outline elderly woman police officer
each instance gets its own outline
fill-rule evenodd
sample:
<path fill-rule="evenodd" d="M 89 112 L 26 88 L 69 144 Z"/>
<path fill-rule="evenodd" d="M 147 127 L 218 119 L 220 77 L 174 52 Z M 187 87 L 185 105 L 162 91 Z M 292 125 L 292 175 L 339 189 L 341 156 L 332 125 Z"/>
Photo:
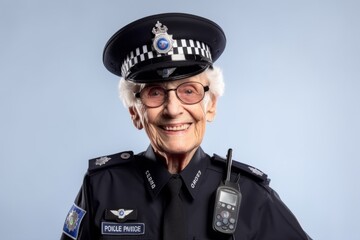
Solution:
<path fill-rule="evenodd" d="M 104 64 L 109 71 L 122 77 L 119 84 L 120 94 L 130 113 L 133 122 L 136 128 L 145 130 L 151 144 L 147 150 L 139 154 L 129 151 L 90 160 L 89 168 L 80 191 L 65 220 L 61 239 L 79 239 L 83 240 L 106 239 L 213 239 L 301 240 L 310 239 L 293 215 L 270 187 L 268 177 L 256 168 L 237 162 L 231 166 L 231 150 L 227 161 L 216 155 L 210 156 L 203 152 L 200 146 L 205 133 L 206 123 L 215 119 L 217 98 L 222 95 L 224 87 L 221 71 L 212 65 L 224 50 L 226 40 L 222 29 L 212 21 L 198 16 L 176 13 L 170 13 L 151 16 L 133 22 L 121 29 L 111 37 L 105 47 L 103 58 Z"/>

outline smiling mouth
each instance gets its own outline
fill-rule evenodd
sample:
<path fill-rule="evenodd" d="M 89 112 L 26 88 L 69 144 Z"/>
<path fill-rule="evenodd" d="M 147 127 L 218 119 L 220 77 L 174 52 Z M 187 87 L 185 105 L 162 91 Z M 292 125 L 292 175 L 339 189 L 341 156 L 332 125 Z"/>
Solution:
<path fill-rule="evenodd" d="M 187 130 L 190 126 L 192 124 L 182 124 L 180 125 L 165 125 L 161 126 L 161 128 L 167 131 L 182 131 Z"/>

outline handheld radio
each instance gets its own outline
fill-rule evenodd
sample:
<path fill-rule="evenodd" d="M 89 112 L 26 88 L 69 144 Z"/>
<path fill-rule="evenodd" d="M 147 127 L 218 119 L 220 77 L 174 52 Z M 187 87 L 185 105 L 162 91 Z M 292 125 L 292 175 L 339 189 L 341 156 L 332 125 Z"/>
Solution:
<path fill-rule="evenodd" d="M 229 149 L 227 156 L 227 171 L 226 178 L 217 189 L 214 209 L 213 220 L 213 229 L 216 231 L 227 234 L 233 234 L 235 231 L 237 225 L 239 212 L 241 201 L 242 196 L 240 192 L 240 188 L 238 183 L 232 182 L 230 181 L 232 161 L 232 149 Z"/>

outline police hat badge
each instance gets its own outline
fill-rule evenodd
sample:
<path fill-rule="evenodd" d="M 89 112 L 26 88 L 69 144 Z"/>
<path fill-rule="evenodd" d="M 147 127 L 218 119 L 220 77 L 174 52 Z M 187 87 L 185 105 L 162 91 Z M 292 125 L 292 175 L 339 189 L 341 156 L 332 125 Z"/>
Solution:
<path fill-rule="evenodd" d="M 167 28 L 164 24 L 164 26 L 158 21 L 152 31 L 155 35 L 153 42 L 153 47 L 158 53 L 163 54 L 167 53 L 171 50 L 172 50 L 173 45 L 173 41 L 172 36 L 167 33 Z"/>
<path fill-rule="evenodd" d="M 192 76 L 202 72 L 215 62 L 225 49 L 226 42 L 226 38 L 224 33 L 220 26 L 206 18 L 189 14 L 181 13 L 166 13 L 146 17 L 133 22 L 122 28 L 111 37 L 105 46 L 103 54 L 103 62 L 106 68 L 112 73 L 122 77 L 126 80 L 142 83 L 177 80 Z"/>

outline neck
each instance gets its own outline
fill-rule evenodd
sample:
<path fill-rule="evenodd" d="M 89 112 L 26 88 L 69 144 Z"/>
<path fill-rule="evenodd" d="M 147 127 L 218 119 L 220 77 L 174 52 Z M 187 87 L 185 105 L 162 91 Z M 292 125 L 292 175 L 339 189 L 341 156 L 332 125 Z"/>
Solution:
<path fill-rule="evenodd" d="M 167 168 L 170 173 L 173 174 L 179 173 L 188 165 L 197 149 L 193 149 L 192 151 L 185 153 L 176 154 L 160 152 L 161 151 L 156 151 L 155 154 L 162 159 L 166 165 Z"/>

